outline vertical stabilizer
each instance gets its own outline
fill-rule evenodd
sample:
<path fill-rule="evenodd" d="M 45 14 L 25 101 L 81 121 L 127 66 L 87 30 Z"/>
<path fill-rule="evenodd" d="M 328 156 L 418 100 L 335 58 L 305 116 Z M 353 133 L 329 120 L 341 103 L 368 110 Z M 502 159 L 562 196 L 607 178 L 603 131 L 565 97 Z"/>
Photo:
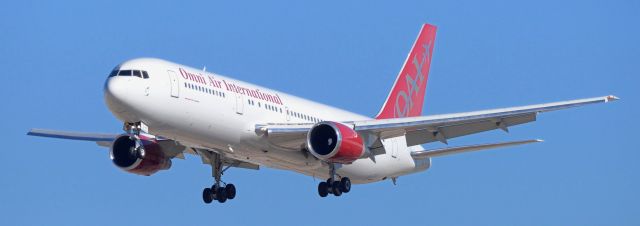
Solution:
<path fill-rule="evenodd" d="M 432 53 L 435 41 L 436 27 L 429 24 L 424 24 L 408 56 L 405 61 L 401 70 L 381 110 L 375 118 L 380 119 L 408 117 L 420 116 L 422 111 L 431 60 Z"/>

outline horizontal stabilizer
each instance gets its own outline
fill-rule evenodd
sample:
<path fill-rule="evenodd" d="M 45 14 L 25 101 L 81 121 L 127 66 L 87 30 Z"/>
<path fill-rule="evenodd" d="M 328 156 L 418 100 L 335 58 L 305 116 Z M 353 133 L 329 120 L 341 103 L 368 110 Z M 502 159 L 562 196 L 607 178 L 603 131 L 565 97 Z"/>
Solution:
<path fill-rule="evenodd" d="M 498 143 L 486 144 L 474 145 L 455 147 L 450 147 L 438 149 L 418 151 L 412 152 L 411 155 L 414 159 L 421 159 L 434 157 L 438 157 L 447 155 L 456 154 L 467 152 L 498 148 L 519 145 L 540 142 L 544 141 L 539 139 L 535 139 L 533 140 L 529 140 L 517 141 Z"/>

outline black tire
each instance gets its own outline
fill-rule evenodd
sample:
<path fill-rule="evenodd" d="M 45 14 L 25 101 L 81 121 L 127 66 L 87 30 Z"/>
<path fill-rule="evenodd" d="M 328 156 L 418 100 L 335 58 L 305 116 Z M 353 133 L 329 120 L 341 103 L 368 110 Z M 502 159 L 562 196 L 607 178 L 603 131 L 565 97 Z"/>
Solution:
<path fill-rule="evenodd" d="M 228 184 L 225 186 L 226 194 L 227 198 L 230 199 L 230 200 L 235 198 L 236 194 L 236 189 L 234 185 L 232 184 Z"/>
<path fill-rule="evenodd" d="M 218 202 L 222 203 L 226 202 L 228 197 L 227 196 L 225 187 L 219 187 L 216 193 L 216 198 Z"/>
<path fill-rule="evenodd" d="M 327 196 L 329 192 L 329 188 L 328 183 L 324 182 L 320 182 L 318 186 L 318 193 L 320 196 L 321 197 L 325 197 Z"/>
<path fill-rule="evenodd" d="M 351 187 L 351 182 L 349 178 L 347 177 L 343 177 L 340 181 L 340 190 L 344 193 L 348 193 L 350 191 Z"/>
<path fill-rule="evenodd" d="M 212 197 L 211 189 L 209 188 L 205 188 L 203 191 L 203 200 L 206 204 L 210 204 L 213 200 L 213 195 Z"/>
<path fill-rule="evenodd" d="M 336 196 L 341 196 L 342 194 L 342 192 L 340 188 L 340 182 L 338 181 L 334 181 L 336 182 L 333 182 L 331 189 L 332 189 L 332 193 Z"/>

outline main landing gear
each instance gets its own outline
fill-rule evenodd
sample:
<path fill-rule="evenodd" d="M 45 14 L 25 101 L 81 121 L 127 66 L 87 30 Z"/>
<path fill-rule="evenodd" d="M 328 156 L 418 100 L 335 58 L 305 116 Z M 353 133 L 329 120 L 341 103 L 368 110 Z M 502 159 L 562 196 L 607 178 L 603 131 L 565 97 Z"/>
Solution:
<path fill-rule="evenodd" d="M 225 169 L 222 168 L 223 166 L 220 154 L 213 153 L 213 154 L 208 155 L 209 160 L 211 163 L 212 169 L 212 173 L 215 179 L 215 184 L 210 187 L 204 188 L 202 195 L 204 203 L 208 204 L 216 200 L 220 203 L 223 203 L 236 197 L 236 189 L 234 185 L 230 183 L 229 184 L 222 182 L 221 178 L 223 173 L 228 167 Z"/>
<path fill-rule="evenodd" d="M 339 181 L 335 179 L 336 175 L 335 168 L 335 164 L 330 164 L 330 178 L 325 181 L 318 183 L 318 193 L 321 197 L 325 197 L 329 194 L 332 194 L 336 196 L 340 196 L 344 193 L 348 193 L 351 189 L 351 180 L 347 177 L 342 177 Z"/>

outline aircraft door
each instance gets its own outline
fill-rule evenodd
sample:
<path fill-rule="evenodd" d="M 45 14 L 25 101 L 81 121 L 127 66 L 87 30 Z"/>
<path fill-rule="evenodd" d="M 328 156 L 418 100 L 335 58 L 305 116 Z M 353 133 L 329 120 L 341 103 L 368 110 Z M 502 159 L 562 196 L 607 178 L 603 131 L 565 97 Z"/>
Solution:
<path fill-rule="evenodd" d="M 177 74 L 173 71 L 171 70 L 166 71 L 168 72 L 170 78 L 171 92 L 171 96 L 176 98 L 179 97 L 179 87 L 180 87 L 178 78 Z"/>
<path fill-rule="evenodd" d="M 285 107 L 286 119 L 288 121 L 290 121 L 291 118 L 289 108 L 287 107 Z"/>
<path fill-rule="evenodd" d="M 243 99 L 244 99 L 242 95 L 238 93 L 236 93 L 236 113 L 240 115 L 242 115 L 244 110 L 244 103 Z"/>

